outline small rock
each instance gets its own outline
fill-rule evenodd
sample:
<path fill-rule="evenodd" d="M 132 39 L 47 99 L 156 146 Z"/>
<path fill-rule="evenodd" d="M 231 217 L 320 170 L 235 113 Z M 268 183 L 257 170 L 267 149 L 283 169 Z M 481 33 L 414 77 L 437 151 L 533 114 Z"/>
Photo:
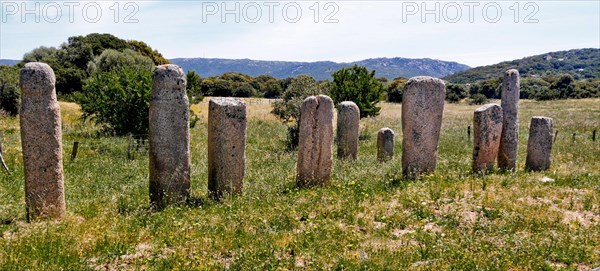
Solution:
<path fill-rule="evenodd" d="M 556 181 L 553 179 L 548 177 L 544 177 L 540 179 L 540 182 L 545 183 L 552 182 Z"/>

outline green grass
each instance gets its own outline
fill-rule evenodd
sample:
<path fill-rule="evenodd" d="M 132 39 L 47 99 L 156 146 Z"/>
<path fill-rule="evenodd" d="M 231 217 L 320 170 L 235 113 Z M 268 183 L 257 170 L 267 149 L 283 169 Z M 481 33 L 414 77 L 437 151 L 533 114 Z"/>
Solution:
<path fill-rule="evenodd" d="M 476 106 L 447 104 L 439 151 L 438 172 L 417 181 L 401 180 L 401 129 L 399 105 L 384 104 L 381 116 L 361 121 L 361 140 L 358 162 L 336 161 L 331 185 L 306 189 L 294 188 L 296 153 L 285 151 L 286 128 L 267 114 L 269 104 L 249 105 L 249 112 L 245 190 L 243 196 L 231 197 L 218 204 L 207 198 L 207 126 L 204 103 L 194 107 L 202 119 L 192 131 L 192 199 L 189 205 L 168 208 L 160 212 L 150 212 L 148 198 L 148 153 L 137 153 L 134 160 L 127 160 L 127 139 L 99 136 L 93 126 L 78 121 L 78 108 L 72 104 L 62 103 L 65 183 L 68 216 L 62 221 L 26 222 L 23 175 L 18 119 L 1 117 L 4 153 L 12 175 L 0 174 L 0 270 L 141 270 L 237 269 L 246 270 L 284 269 L 495 270 L 583 270 L 600 267 L 600 140 L 591 142 L 591 130 L 600 128 L 600 99 L 544 102 L 522 101 L 520 114 L 519 170 L 515 173 L 495 173 L 483 176 L 470 174 L 472 143 L 466 140 L 466 127 L 472 123 L 472 113 Z M 553 150 L 553 163 L 550 171 L 537 173 L 523 171 L 529 122 L 532 115 L 553 116 L 559 136 Z M 391 162 L 378 163 L 376 156 L 376 131 L 385 125 L 396 131 L 396 155 Z M 74 140 L 81 142 L 77 162 L 68 160 Z M 543 177 L 553 178 L 554 182 L 540 182 Z M 572 133 L 577 133 L 576 142 L 572 141 Z"/>

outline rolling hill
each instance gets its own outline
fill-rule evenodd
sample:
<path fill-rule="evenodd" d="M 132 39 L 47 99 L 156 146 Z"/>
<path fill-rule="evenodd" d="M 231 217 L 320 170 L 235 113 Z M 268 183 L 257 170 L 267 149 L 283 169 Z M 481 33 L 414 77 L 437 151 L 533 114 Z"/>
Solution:
<path fill-rule="evenodd" d="M 384 58 L 377 58 L 348 63 L 338 63 L 329 61 L 309 62 L 265 61 L 245 59 L 223 59 L 201 58 L 178 58 L 169 60 L 180 66 L 185 70 L 193 70 L 204 77 L 221 75 L 226 72 L 237 72 L 254 76 L 266 74 L 279 78 L 294 77 L 300 74 L 307 74 L 318 80 L 322 80 L 331 79 L 331 74 L 337 70 L 342 68 L 349 67 L 355 64 L 365 66 L 371 70 L 375 69 L 378 77 L 384 77 L 391 79 L 399 76 L 410 77 L 421 75 L 425 75 L 437 77 L 441 77 L 469 69 L 469 66 L 457 63 L 431 59 Z"/>
<path fill-rule="evenodd" d="M 500 76 L 508 69 L 514 68 L 519 70 L 521 77 L 538 77 L 560 75 L 567 73 L 571 74 L 575 79 L 596 78 L 600 78 L 600 49 L 587 48 L 589 49 L 576 49 L 565 51 L 550 52 L 544 54 L 527 57 L 517 60 L 507 61 L 492 65 L 473 68 L 468 70 L 458 72 L 443 78 L 446 80 L 455 83 L 468 83 Z"/>
<path fill-rule="evenodd" d="M 14 60 L 4 59 L 0 59 L 0 65 L 7 65 L 11 66 L 14 65 L 20 61 L 21 60 Z"/>

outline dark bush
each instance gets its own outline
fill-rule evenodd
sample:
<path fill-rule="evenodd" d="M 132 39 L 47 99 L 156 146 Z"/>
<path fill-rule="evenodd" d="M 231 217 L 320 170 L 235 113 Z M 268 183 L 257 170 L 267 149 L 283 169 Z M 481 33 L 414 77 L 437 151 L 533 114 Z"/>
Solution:
<path fill-rule="evenodd" d="M 11 116 L 15 116 L 18 114 L 20 105 L 20 100 L 19 77 L 19 71 L 17 67 L 12 67 L 8 66 L 0 65 L 0 110 Z"/>

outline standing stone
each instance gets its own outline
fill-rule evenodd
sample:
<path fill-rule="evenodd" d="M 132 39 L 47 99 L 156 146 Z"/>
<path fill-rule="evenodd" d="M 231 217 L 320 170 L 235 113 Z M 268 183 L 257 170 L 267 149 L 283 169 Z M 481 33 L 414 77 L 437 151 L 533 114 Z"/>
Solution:
<path fill-rule="evenodd" d="M 338 147 L 337 152 L 338 158 L 343 159 L 348 158 L 357 159 L 359 140 L 360 111 L 357 105 L 354 102 L 346 101 L 339 104 L 338 108 L 337 131 L 337 141 Z"/>
<path fill-rule="evenodd" d="M 510 69 L 504 75 L 501 97 L 501 105 L 503 113 L 503 125 L 499 150 L 498 155 L 498 167 L 502 170 L 514 170 L 516 167 L 518 140 L 518 109 L 520 86 L 519 72 L 514 69 Z"/>
<path fill-rule="evenodd" d="M 65 204 L 62 153 L 62 135 L 60 110 L 56 95 L 55 84 L 56 80 L 52 68 L 44 63 L 32 63 L 25 64 L 20 73 L 21 102 L 20 115 L 21 138 L 24 166 L 26 202 L 28 220 L 39 218 L 62 218 L 65 214 Z"/>
<path fill-rule="evenodd" d="M 243 190 L 243 182 L 245 171 L 245 156 L 246 134 L 247 121 L 246 120 L 246 105 L 242 100 L 234 98 L 214 98 L 209 101 L 208 142 L 208 187 L 209 195 L 215 199 L 219 199 L 225 194 L 241 194 Z"/>
<path fill-rule="evenodd" d="M 149 148 L 150 162 L 149 188 L 151 205 L 161 208 L 170 204 L 185 203 L 190 195 L 190 142 L 189 119 L 189 103 L 186 91 L 186 76 L 182 69 L 175 65 L 163 65 L 156 67 L 153 76 L 152 99 L 150 103 L 149 118 Z"/>
<path fill-rule="evenodd" d="M 308 186 L 318 184 L 324 184 L 329 182 L 332 170 L 332 154 L 333 132 L 334 105 L 332 99 L 325 95 L 307 97 L 303 102 L 300 120 L 297 171 L 297 186 Z"/>
<path fill-rule="evenodd" d="M 424 173 L 430 173 L 435 171 L 437 163 L 437 153 L 445 99 L 445 85 L 442 80 L 435 78 L 423 76 L 411 78 L 406 84 L 403 95 L 402 110 L 402 118 L 403 140 L 402 159 L 403 175 L 409 178 L 415 178 Z"/>
<path fill-rule="evenodd" d="M 385 127 L 378 131 L 377 144 L 377 156 L 379 161 L 386 161 L 392 159 L 394 154 L 394 145 L 395 135 L 393 130 L 389 128 Z"/>
<path fill-rule="evenodd" d="M 546 117 L 533 117 L 531 121 L 527 148 L 526 169 L 533 171 L 538 171 L 549 170 L 551 163 L 551 155 L 553 140 L 553 119 Z"/>
<path fill-rule="evenodd" d="M 474 145 L 472 167 L 473 172 L 489 171 L 493 170 L 499 147 L 502 129 L 503 115 L 501 106 L 494 104 L 487 104 L 475 110 L 473 119 L 474 135 Z"/>

